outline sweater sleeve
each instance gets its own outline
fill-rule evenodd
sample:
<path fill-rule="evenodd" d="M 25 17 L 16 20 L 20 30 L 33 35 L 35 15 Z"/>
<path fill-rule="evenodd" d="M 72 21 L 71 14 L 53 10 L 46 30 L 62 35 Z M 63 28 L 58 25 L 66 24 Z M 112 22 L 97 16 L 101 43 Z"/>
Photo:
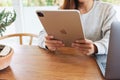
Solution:
<path fill-rule="evenodd" d="M 43 29 L 44 30 L 40 31 L 38 40 L 39 44 L 38 45 L 42 48 L 46 48 L 45 45 L 45 37 L 47 34 L 45 30 Z"/>
<path fill-rule="evenodd" d="M 116 17 L 116 12 L 113 7 L 109 7 L 111 8 L 108 8 L 108 10 L 106 10 L 105 14 L 105 18 L 103 22 L 102 30 L 102 34 L 100 35 L 102 35 L 102 39 L 98 41 L 96 41 L 93 43 L 97 46 L 98 52 L 98 54 L 107 54 L 108 50 L 109 41 L 110 31 L 111 26 L 112 22 L 113 22 L 117 20 Z"/>

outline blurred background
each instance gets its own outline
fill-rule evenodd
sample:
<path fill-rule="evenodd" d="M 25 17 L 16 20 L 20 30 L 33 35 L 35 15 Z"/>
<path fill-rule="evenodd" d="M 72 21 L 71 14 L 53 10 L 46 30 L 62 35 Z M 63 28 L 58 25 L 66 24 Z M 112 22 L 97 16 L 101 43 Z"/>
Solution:
<path fill-rule="evenodd" d="M 15 10 L 17 15 L 16 19 L 14 23 L 11 24 L 13 25 L 7 26 L 7 27 L 4 33 L 2 34 L 4 35 L 16 33 L 33 33 L 38 35 L 39 33 L 43 28 L 36 14 L 36 10 L 56 10 L 63 4 L 63 0 L 0 0 L 0 10 L 1 12 L 4 8 L 5 9 L 12 11 Z M 114 7 L 117 12 L 117 18 L 120 22 L 120 0 L 102 0 L 100 1 L 108 2 L 114 5 Z M 12 39 L 8 40 L 9 39 L 1 41 L 0 40 L 0 44 L 3 44 L 4 43 L 8 45 L 8 44 L 12 45 L 11 44 L 13 45 L 14 44 L 16 45 L 18 41 L 18 40 L 13 39 L 11 40 Z M 40 41 L 34 40 L 34 44 L 37 45 L 38 45 L 38 42 Z M 28 41 L 27 39 L 23 39 L 26 40 L 23 42 L 27 43 Z"/>
<path fill-rule="evenodd" d="M 15 22 L 11 25 L 9 26 L 11 27 L 7 27 L 7 29 L 4 34 L 4 35 L 7 34 L 21 32 L 28 32 L 32 33 L 39 34 L 39 33 L 42 29 L 42 26 L 38 19 L 38 18 L 35 12 L 37 11 L 35 10 L 39 10 L 50 9 L 50 10 L 54 9 L 54 10 L 59 8 L 62 5 L 63 1 L 64 0 L 0 0 L 0 10 L 5 9 L 11 10 L 15 9 L 17 14 L 17 17 Z M 111 3 L 113 4 L 115 9 L 117 12 L 117 17 L 119 21 L 120 19 L 120 0 L 102 0 L 102 1 Z"/>

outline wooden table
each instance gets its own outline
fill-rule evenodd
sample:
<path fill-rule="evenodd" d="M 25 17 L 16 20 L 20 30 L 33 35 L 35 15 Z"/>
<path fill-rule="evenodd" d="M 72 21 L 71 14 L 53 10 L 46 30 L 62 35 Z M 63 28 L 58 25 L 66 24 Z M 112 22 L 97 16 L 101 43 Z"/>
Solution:
<path fill-rule="evenodd" d="M 86 56 L 81 54 L 74 50 L 70 49 L 66 49 L 60 52 L 61 51 L 55 52 L 57 53 L 47 51 L 47 50 L 42 49 L 36 46 L 15 46 L 13 47 L 14 51 L 14 54 L 11 63 L 9 67 L 5 69 L 0 71 L 0 79 L 5 80 L 3 79 L 12 80 L 104 80 L 95 61 L 94 57 L 90 56 Z"/>

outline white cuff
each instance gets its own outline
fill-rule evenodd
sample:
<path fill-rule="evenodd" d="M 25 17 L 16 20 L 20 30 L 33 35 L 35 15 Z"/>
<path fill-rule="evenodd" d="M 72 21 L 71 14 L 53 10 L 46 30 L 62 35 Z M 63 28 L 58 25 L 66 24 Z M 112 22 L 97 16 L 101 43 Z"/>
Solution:
<path fill-rule="evenodd" d="M 96 54 L 106 54 L 107 52 L 106 48 L 103 44 L 102 46 L 102 43 L 98 42 L 94 42 L 94 43 L 96 46 L 98 50 L 98 53 Z"/>

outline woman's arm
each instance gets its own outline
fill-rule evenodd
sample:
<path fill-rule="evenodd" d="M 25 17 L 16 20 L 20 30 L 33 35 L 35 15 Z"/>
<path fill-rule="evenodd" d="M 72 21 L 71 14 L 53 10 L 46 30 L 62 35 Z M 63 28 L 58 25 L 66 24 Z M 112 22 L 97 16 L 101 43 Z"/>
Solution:
<path fill-rule="evenodd" d="M 110 30 L 112 22 L 117 21 L 116 16 L 116 11 L 112 8 L 114 7 L 110 7 L 110 9 L 109 7 L 105 14 L 105 20 L 103 21 L 102 32 L 102 37 L 104 38 L 100 39 L 102 40 L 96 41 L 93 43 L 97 46 L 98 52 L 98 54 L 104 54 L 108 52 L 108 46 L 109 42 Z"/>
<path fill-rule="evenodd" d="M 45 37 L 47 34 L 45 30 L 43 29 L 44 30 L 40 31 L 38 41 L 39 42 L 38 45 L 42 48 L 46 48 L 45 43 Z"/>

